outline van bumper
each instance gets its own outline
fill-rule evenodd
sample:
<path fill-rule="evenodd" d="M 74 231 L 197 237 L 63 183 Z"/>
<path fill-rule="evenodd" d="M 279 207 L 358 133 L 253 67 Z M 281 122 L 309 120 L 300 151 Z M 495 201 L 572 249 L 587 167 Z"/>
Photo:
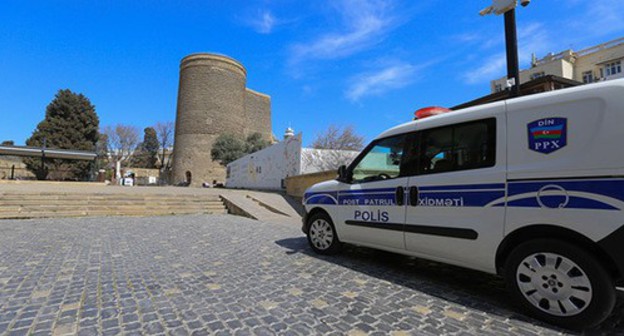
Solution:
<path fill-rule="evenodd" d="M 308 212 L 306 211 L 302 217 L 302 227 L 301 229 L 303 233 L 307 235 L 308 233 L 307 221 L 308 217 Z"/>
<path fill-rule="evenodd" d="M 614 262 L 618 270 L 620 278 L 615 280 L 619 282 L 624 282 L 624 224 L 620 228 L 598 242 L 598 244 L 611 258 Z"/>

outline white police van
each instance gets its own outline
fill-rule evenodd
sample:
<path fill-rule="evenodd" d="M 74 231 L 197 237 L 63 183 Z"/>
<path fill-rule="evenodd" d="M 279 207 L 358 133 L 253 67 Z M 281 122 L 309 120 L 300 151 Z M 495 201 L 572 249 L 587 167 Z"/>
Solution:
<path fill-rule="evenodd" d="M 616 286 L 622 286 L 624 274 L 624 79 L 605 82 L 518 98 L 460 110 L 407 123 L 386 131 L 364 149 L 349 167 L 341 167 L 338 179 L 317 184 L 307 190 L 304 197 L 306 212 L 303 229 L 313 250 L 322 254 L 336 253 L 345 242 L 433 260 L 503 275 L 513 296 L 531 314 L 549 322 L 570 328 L 590 327 L 603 321 L 613 310 L 616 298 Z"/>

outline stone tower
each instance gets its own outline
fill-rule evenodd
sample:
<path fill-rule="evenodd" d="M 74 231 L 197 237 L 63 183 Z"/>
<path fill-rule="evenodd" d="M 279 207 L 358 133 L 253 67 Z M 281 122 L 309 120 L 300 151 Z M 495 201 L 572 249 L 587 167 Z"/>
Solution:
<path fill-rule="evenodd" d="M 246 88 L 246 70 L 241 63 L 229 57 L 215 54 L 192 54 L 183 58 L 180 65 L 180 79 L 178 95 L 173 158 L 172 183 L 189 182 L 193 186 L 199 186 L 204 182 L 225 181 L 225 167 L 211 160 L 211 151 L 214 141 L 220 134 L 229 133 L 243 138 L 252 133 L 260 132 L 266 140 L 271 140 L 271 112 L 269 96 Z"/>

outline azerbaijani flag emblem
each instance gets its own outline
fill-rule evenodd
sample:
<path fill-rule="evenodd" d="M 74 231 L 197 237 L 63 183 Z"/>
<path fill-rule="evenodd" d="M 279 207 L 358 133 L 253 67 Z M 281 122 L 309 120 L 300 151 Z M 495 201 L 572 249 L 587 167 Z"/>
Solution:
<path fill-rule="evenodd" d="M 559 150 L 567 145 L 567 118 L 553 117 L 533 121 L 527 125 L 528 137 L 528 146 L 530 150 L 544 154 L 549 154 Z"/>
<path fill-rule="evenodd" d="M 563 126 L 565 125 L 558 125 L 560 126 L 542 127 L 536 127 L 531 129 L 534 139 L 557 139 L 561 138 L 562 134 Z"/>

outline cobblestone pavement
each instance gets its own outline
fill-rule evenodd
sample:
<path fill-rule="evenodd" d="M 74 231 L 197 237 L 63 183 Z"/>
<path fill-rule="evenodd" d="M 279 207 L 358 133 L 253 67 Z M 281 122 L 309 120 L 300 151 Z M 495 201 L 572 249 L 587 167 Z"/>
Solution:
<path fill-rule="evenodd" d="M 311 253 L 298 227 L 258 222 L 228 215 L 212 216 L 190 216 L 138 218 L 97 218 L 0 221 L 0 334 L 15 335 L 113 334 L 226 335 L 315 335 L 319 334 L 352 335 L 558 335 L 566 332 L 539 323 L 515 312 L 499 279 L 490 275 L 368 249 L 352 247 L 339 256 L 321 258 Z M 619 297 L 617 313 L 599 328 L 586 334 L 624 334 L 623 298 Z"/>

